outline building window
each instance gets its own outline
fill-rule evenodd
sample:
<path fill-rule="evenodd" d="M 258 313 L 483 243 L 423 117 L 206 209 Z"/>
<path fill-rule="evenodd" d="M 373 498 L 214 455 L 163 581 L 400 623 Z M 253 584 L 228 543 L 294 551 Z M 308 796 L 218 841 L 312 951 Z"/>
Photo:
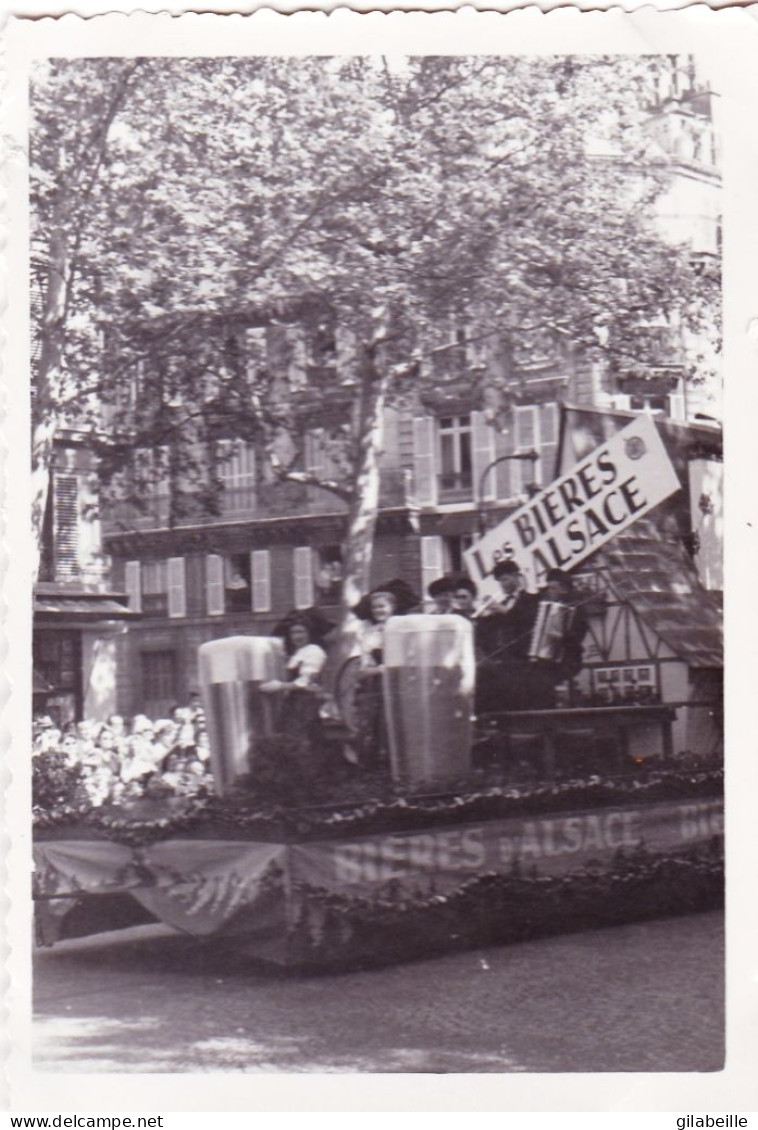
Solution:
<path fill-rule="evenodd" d="M 222 505 L 224 514 L 234 513 L 253 510 L 255 506 L 256 462 L 255 448 L 253 444 L 240 441 L 223 441 L 219 454 L 218 475 L 223 488 Z"/>
<path fill-rule="evenodd" d="M 206 608 L 208 615 L 221 615 L 232 612 L 271 611 L 271 595 L 269 551 L 263 550 L 250 553 L 237 553 L 224 556 L 213 554 L 206 557 Z"/>
<path fill-rule="evenodd" d="M 52 716 L 58 726 L 80 717 L 81 693 L 81 642 L 79 633 L 58 631 L 39 631 L 34 633 L 33 650 L 34 681 L 39 680 L 42 690 L 34 689 L 34 709 Z"/>
<path fill-rule="evenodd" d="M 603 701 L 614 704 L 655 702 L 659 699 L 655 665 L 649 664 L 642 666 L 625 666 L 594 668 L 592 672 L 594 695 Z"/>
<path fill-rule="evenodd" d="M 473 545 L 473 535 L 444 536 L 442 540 L 443 562 L 444 573 L 462 574 L 467 572 L 464 557 L 464 552 Z"/>
<path fill-rule="evenodd" d="M 161 523 L 168 520 L 170 511 L 171 481 L 170 454 L 168 447 L 163 446 L 155 448 L 135 448 L 131 488 L 134 492 L 134 496 L 141 499 L 140 507 L 136 512 L 141 513 L 153 520 Z"/>
<path fill-rule="evenodd" d="M 306 357 L 309 368 L 318 370 L 320 372 L 334 367 L 336 363 L 336 337 L 335 322 L 333 316 L 324 316 L 305 327 L 305 339 Z"/>
<path fill-rule="evenodd" d="M 667 412 L 669 405 L 669 397 L 660 395 L 638 395 L 630 397 L 630 406 L 631 410 L 645 412 L 652 415 L 660 415 Z"/>
<path fill-rule="evenodd" d="M 472 428 L 470 415 L 459 415 L 439 418 L 438 425 L 439 482 L 441 494 L 455 494 L 462 491 L 470 492 L 472 488 Z"/>
<path fill-rule="evenodd" d="M 141 569 L 141 606 L 143 614 L 147 616 L 164 616 L 168 614 L 168 575 L 167 560 L 160 560 L 143 562 Z"/>
<path fill-rule="evenodd" d="M 340 601 L 343 576 L 342 550 L 340 545 L 329 545 L 316 548 L 313 555 L 315 593 L 318 604 L 330 606 L 338 605 Z"/>
<path fill-rule="evenodd" d="M 224 556 L 223 564 L 224 611 L 231 612 L 248 611 L 252 608 L 251 591 L 251 562 L 249 553 L 238 553 Z"/>
<path fill-rule="evenodd" d="M 175 651 L 144 651 L 141 656 L 142 680 L 142 700 L 144 712 L 153 718 L 167 715 L 177 700 L 177 659 Z"/>

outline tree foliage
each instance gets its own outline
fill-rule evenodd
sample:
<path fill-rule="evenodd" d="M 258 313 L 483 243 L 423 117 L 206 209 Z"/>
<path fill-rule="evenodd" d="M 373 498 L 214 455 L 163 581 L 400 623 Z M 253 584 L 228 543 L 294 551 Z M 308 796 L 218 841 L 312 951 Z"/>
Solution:
<path fill-rule="evenodd" d="M 166 463 L 142 461 L 142 475 L 171 473 L 177 494 L 211 510 L 218 504 L 219 440 L 236 434 L 255 441 L 266 454 L 268 474 L 304 480 L 303 417 L 317 410 L 331 451 L 328 488 L 350 502 L 349 574 L 365 579 L 376 512 L 381 412 L 388 401 L 408 403 L 439 380 L 439 358 L 461 356 L 474 397 L 507 413 L 518 358 L 538 350 L 616 362 L 645 353 L 638 327 L 662 321 L 699 332 L 713 322 L 713 281 L 697 274 L 686 252 L 663 241 L 653 225 L 652 203 L 667 184 L 668 160 L 651 139 L 649 118 L 658 58 L 487 57 L 393 58 L 55 60 L 39 73 L 33 94 L 34 230 L 47 270 L 38 397 L 38 463 L 45 467 L 51 425 L 74 415 L 98 428 L 104 488 L 144 496 L 144 481 L 134 470 L 133 450 L 164 448 Z M 305 324 L 323 364 L 310 363 L 305 390 L 293 330 Z M 245 329 L 266 334 L 267 354 L 259 359 L 245 355 Z"/>

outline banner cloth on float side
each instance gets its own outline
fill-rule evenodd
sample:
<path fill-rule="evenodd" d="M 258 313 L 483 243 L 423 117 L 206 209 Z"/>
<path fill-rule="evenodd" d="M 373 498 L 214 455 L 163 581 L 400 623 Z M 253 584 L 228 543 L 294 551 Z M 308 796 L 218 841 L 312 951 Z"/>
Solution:
<path fill-rule="evenodd" d="M 165 923 L 200 937 L 223 932 L 244 911 L 251 910 L 269 885 L 283 901 L 300 885 L 355 897 L 425 897 L 432 893 L 449 893 L 480 874 L 509 872 L 515 867 L 554 877 L 589 868 L 606 869 L 618 853 L 669 853 L 706 844 L 723 833 L 723 802 L 711 800 L 601 809 L 471 823 L 429 829 L 290 844 L 259 843 L 204 840 L 172 840 L 135 848 L 103 841 L 42 842 L 35 847 L 35 895 L 44 902 L 126 892 Z"/>

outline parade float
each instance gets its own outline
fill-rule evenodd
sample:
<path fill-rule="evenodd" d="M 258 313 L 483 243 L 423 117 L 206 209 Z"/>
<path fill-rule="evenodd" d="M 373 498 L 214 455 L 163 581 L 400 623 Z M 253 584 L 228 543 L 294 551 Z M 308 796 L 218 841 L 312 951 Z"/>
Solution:
<path fill-rule="evenodd" d="M 213 796 L 80 811 L 65 805 L 39 815 L 35 849 L 35 886 L 40 941 L 151 919 L 264 962 L 314 968 L 361 962 L 399 960 L 446 949 L 485 944 L 717 906 L 722 894 L 720 771 L 689 766 L 634 767 L 620 776 L 493 784 L 493 772 L 472 766 L 471 696 L 474 676 L 470 624 L 458 617 L 409 616 L 388 627 L 384 676 L 391 773 L 337 784 L 332 801 L 317 802 L 328 783 L 300 772 L 292 756 L 285 764 L 290 787 L 255 789 L 256 771 L 266 780 L 266 758 L 281 755 L 256 683 L 277 658 L 274 640 L 240 638 L 213 644 L 201 659 L 216 787 Z"/>
<path fill-rule="evenodd" d="M 64 795 L 36 811 L 34 879 L 40 942 L 142 921 L 156 921 L 237 954 L 276 965 L 315 969 L 407 959 L 449 949 L 497 943 L 719 906 L 723 897 L 723 814 L 721 761 L 671 750 L 677 708 L 644 688 L 618 701 L 599 698 L 473 720 L 476 674 L 471 623 L 459 615 L 394 616 L 386 623 L 381 681 L 388 762 L 381 770 L 366 772 L 341 757 L 339 726 L 325 724 L 319 751 L 286 732 L 286 702 L 275 707 L 260 688 L 285 676 L 281 642 L 264 636 L 216 640 L 200 647 L 199 670 L 210 743 L 214 791 L 194 798 L 146 798 L 129 805 L 82 809 Z M 605 513 L 616 537 L 677 489 L 676 477 L 663 477 L 653 431 L 644 421 L 625 429 L 582 463 L 575 475 L 593 497 L 582 513 Z M 507 534 L 509 552 L 519 560 L 518 536 L 526 533 L 524 572 L 539 566 L 538 552 L 559 552 L 561 529 L 551 529 L 539 547 L 539 497 L 503 531 L 478 543 L 472 571 L 485 579 Z M 567 508 L 566 543 L 577 547 L 575 506 Z M 590 761 L 563 756 L 583 743 L 594 750 Z M 651 446 L 659 462 L 644 459 Z M 591 538 L 585 557 L 598 550 Z"/>

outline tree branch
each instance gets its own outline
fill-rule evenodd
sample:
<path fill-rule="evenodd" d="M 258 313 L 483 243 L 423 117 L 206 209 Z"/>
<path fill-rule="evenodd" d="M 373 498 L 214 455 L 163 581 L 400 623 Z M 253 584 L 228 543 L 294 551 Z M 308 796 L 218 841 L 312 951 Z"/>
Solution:
<path fill-rule="evenodd" d="M 272 470 L 279 480 L 314 486 L 329 492 L 349 503 L 354 497 L 354 491 L 336 480 L 324 479 L 312 473 L 294 469 L 292 465 L 285 467 L 271 445 L 267 445 L 267 453 Z"/>
<path fill-rule="evenodd" d="M 67 317 L 70 307 L 74 280 L 77 272 L 81 242 L 83 235 L 83 212 L 96 184 L 105 155 L 109 131 L 118 112 L 122 105 L 131 79 L 144 60 L 136 59 L 122 71 L 103 119 L 92 133 L 96 139 L 96 156 L 94 166 L 80 196 L 81 206 L 70 258 L 70 265 L 65 287 L 63 310 L 63 321 Z"/>

